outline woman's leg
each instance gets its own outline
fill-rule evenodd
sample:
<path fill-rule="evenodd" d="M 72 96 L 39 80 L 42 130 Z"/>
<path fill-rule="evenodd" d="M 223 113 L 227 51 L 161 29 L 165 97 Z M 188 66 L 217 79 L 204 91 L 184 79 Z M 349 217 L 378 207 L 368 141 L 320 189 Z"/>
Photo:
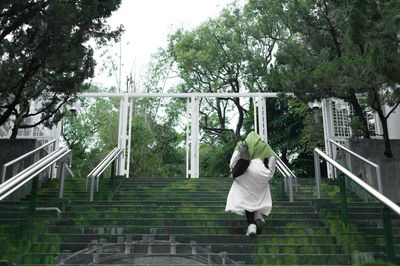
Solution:
<path fill-rule="evenodd" d="M 255 236 L 257 232 L 257 227 L 255 223 L 254 216 L 254 212 L 245 211 L 246 213 L 247 220 L 249 224 L 248 228 L 247 229 L 246 235 L 249 236 Z"/>
<path fill-rule="evenodd" d="M 255 224 L 254 216 L 254 212 L 250 212 L 246 210 L 246 212 L 245 210 L 247 220 L 249 225 L 251 224 Z"/>

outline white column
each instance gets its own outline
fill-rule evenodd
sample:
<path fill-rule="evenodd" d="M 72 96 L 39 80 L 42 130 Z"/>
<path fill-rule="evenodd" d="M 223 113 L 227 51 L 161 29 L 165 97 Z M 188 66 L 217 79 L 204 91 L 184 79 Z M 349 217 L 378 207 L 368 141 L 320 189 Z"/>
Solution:
<path fill-rule="evenodd" d="M 266 107 L 266 102 L 264 97 L 259 96 L 258 99 L 258 122 L 259 133 L 258 133 L 262 140 L 268 142 L 267 124 Z"/>
<path fill-rule="evenodd" d="M 58 123 L 55 131 L 54 132 L 54 137 L 56 140 L 54 146 L 54 150 L 52 151 L 58 150 L 60 146 L 61 138 L 61 133 L 63 125 L 62 118 Z M 57 178 L 57 170 L 56 163 L 54 163 L 51 167 L 51 171 L 50 178 L 53 179 Z"/>
<path fill-rule="evenodd" d="M 127 134 L 128 112 L 128 108 L 129 106 L 128 101 L 128 97 L 126 94 L 122 99 L 121 97 L 120 106 L 119 128 L 118 147 L 122 149 L 123 151 L 120 158 L 118 166 L 118 174 L 121 175 L 125 175 L 126 173 L 126 163 L 127 141 L 128 137 Z"/>
<path fill-rule="evenodd" d="M 129 108 L 129 123 L 128 134 L 127 153 L 126 174 L 126 178 L 129 178 L 130 162 L 131 143 L 132 131 L 133 107 L 133 103 L 134 99 L 132 98 L 130 99 Z"/>
<path fill-rule="evenodd" d="M 191 109 L 190 98 L 187 98 L 187 115 L 186 134 L 186 178 L 189 178 L 190 172 L 189 166 L 190 158 L 190 149 L 189 145 L 191 140 L 190 132 L 189 127 L 190 129 L 190 115 Z"/>
<path fill-rule="evenodd" d="M 191 168 L 190 170 L 191 178 L 199 178 L 199 99 L 195 97 L 192 97 L 191 100 L 191 111 L 192 109 L 191 118 Z"/>
<path fill-rule="evenodd" d="M 323 99 L 321 103 L 322 103 L 322 107 L 323 125 L 324 135 L 325 151 L 331 158 L 332 154 L 331 147 L 329 143 L 329 138 L 330 140 L 333 136 L 333 125 L 332 108 L 331 101 L 328 99 Z M 333 174 L 333 170 L 331 165 L 327 163 L 327 170 L 328 178 L 334 178 Z"/>

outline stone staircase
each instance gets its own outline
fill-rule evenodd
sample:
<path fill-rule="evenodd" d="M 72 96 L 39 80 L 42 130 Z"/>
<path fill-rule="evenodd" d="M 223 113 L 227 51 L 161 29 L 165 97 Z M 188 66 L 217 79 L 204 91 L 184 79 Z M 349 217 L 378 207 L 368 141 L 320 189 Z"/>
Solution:
<path fill-rule="evenodd" d="M 88 202 L 89 195 L 85 190 L 85 180 L 80 178 L 68 179 L 65 184 L 64 199 L 58 199 L 58 180 L 51 180 L 43 185 L 37 197 L 31 196 L 20 202 L 1 202 L 0 207 L 0 263 L 9 264 L 13 263 L 29 265 L 52 264 L 64 265 L 113 264 L 124 264 L 147 265 L 151 264 L 190 265 L 223 264 L 306 265 L 351 265 L 353 249 L 341 241 L 345 235 L 348 241 L 351 234 L 357 244 L 357 234 L 364 235 L 360 247 L 372 241 L 378 241 L 374 247 L 379 251 L 383 247 L 380 242 L 378 224 L 365 223 L 365 232 L 336 232 L 334 226 L 328 221 L 337 214 L 337 208 L 326 211 L 325 207 L 334 206 L 338 201 L 338 186 L 323 184 L 328 196 L 324 206 L 315 204 L 315 186 L 312 179 L 300 179 L 294 202 L 287 201 L 288 194 L 282 191 L 281 179 L 277 177 L 272 181 L 273 211 L 267 218 L 264 227 L 259 229 L 257 237 L 246 237 L 247 222 L 245 218 L 234 214 L 224 212 L 225 202 L 231 183 L 228 178 L 204 178 L 187 180 L 182 178 L 140 178 L 126 179 L 118 178 L 113 182 L 108 179 L 101 180 L 99 192 L 95 194 L 94 202 Z M 374 209 L 373 204 L 362 204 L 356 196 L 350 196 L 353 206 L 365 206 L 367 215 Z M 354 221 L 361 220 L 355 214 Z M 400 232 L 399 228 L 395 227 L 395 232 Z M 316 212 L 317 208 L 323 215 Z"/>

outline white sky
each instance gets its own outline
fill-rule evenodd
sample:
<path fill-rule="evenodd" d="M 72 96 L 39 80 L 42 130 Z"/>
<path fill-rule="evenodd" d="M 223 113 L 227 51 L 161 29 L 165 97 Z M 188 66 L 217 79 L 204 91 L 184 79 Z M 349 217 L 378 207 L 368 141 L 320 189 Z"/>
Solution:
<path fill-rule="evenodd" d="M 126 87 L 126 78 L 131 71 L 134 77 L 144 73 L 146 65 L 149 61 L 151 54 L 156 53 L 159 47 L 165 47 L 167 43 L 167 36 L 172 33 L 177 29 L 181 27 L 188 29 L 194 28 L 204 21 L 211 17 L 216 17 L 223 8 L 234 0 L 123 0 L 120 9 L 115 12 L 109 20 L 109 24 L 113 29 L 123 23 L 125 31 L 122 37 L 121 48 L 121 60 L 123 65 L 121 69 L 122 83 L 122 90 Z M 103 87 L 116 86 L 117 82 L 115 76 L 109 77 L 105 74 L 99 74 L 100 61 L 99 52 L 97 52 L 96 57 L 98 61 L 98 69 L 96 72 L 96 76 L 93 81 L 98 84 L 102 84 Z M 113 44 L 111 55 L 115 57 L 115 62 L 119 67 L 119 62 L 120 44 Z M 119 76 L 118 71 L 115 75 Z"/>

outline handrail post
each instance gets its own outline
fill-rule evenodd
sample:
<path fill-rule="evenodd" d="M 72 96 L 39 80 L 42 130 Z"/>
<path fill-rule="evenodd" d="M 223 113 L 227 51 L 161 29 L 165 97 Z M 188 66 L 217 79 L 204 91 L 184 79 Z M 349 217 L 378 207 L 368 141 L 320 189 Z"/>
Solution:
<path fill-rule="evenodd" d="M 1 180 L 0 184 L 4 183 L 5 179 L 6 171 L 6 166 L 5 163 L 2 167 L 2 171 Z"/>
<path fill-rule="evenodd" d="M 112 187 L 114 186 L 115 176 L 115 160 L 114 160 L 111 165 L 111 181 Z"/>
<path fill-rule="evenodd" d="M 39 180 L 39 175 L 36 175 L 33 179 L 31 185 L 31 198 L 29 206 L 29 210 L 28 219 L 29 226 L 31 226 L 34 224 L 35 220 L 36 213 L 37 199 L 38 190 Z"/>
<path fill-rule="evenodd" d="M 64 186 L 65 170 L 65 166 L 66 162 L 65 160 L 61 162 L 60 163 L 60 168 L 61 166 L 60 172 L 61 172 L 60 176 L 59 191 L 59 198 L 63 198 Z"/>
<path fill-rule="evenodd" d="M 315 178 L 317 194 L 317 199 L 321 199 L 321 175 L 319 159 L 319 155 L 315 152 L 314 153 L 314 160 Z"/>
<path fill-rule="evenodd" d="M 292 177 L 289 177 L 289 201 L 292 202 L 293 202 L 293 182 Z"/>
<path fill-rule="evenodd" d="M 96 177 L 91 176 L 90 192 L 90 199 L 91 203 L 93 201 L 94 189 L 94 178 Z"/>
<path fill-rule="evenodd" d="M 378 191 L 383 194 L 382 182 L 381 173 L 380 167 L 381 166 L 377 165 L 376 170 L 376 175 L 378 187 Z"/>
<path fill-rule="evenodd" d="M 392 232 L 391 211 L 388 207 L 384 206 L 383 211 L 384 232 L 385 243 L 386 245 L 386 253 L 389 261 L 395 264 L 396 264 L 396 259 L 395 255 L 393 239 Z"/>
<path fill-rule="evenodd" d="M 331 156 L 329 156 L 333 159 L 335 159 L 334 156 L 333 148 L 333 144 L 330 140 L 329 142 L 331 154 Z M 332 175 L 334 179 L 337 179 L 337 175 L 336 168 L 332 167 Z M 331 165 L 327 163 L 327 167 L 331 167 Z M 337 156 L 336 157 L 337 159 Z"/>
<path fill-rule="evenodd" d="M 339 176 L 339 181 L 341 200 L 341 214 L 342 220 L 346 226 L 349 224 L 348 208 L 347 201 L 346 187 L 344 174 L 343 173 L 339 173 L 338 178 Z"/>

